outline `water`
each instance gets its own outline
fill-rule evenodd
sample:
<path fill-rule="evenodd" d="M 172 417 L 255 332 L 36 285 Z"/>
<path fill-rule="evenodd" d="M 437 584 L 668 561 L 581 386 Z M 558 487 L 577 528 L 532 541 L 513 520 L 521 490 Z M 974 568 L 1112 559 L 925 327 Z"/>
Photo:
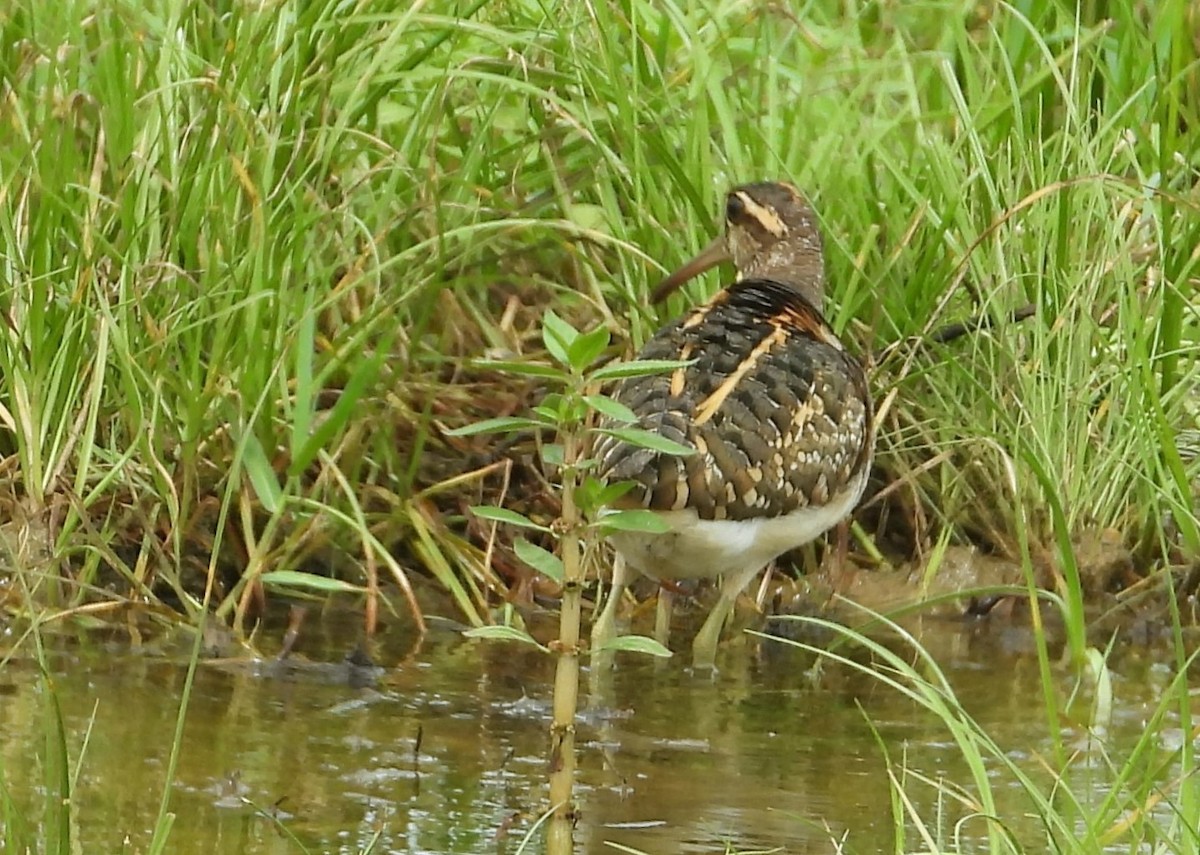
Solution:
<path fill-rule="evenodd" d="M 377 853 L 514 852 L 544 804 L 552 662 L 530 647 L 467 640 L 443 629 L 418 641 L 402 627 L 385 630 L 373 654 L 385 667 L 371 686 L 338 664 L 358 633 L 355 615 L 309 616 L 291 667 L 284 669 L 242 662 L 202 663 L 195 676 L 179 760 L 169 794 L 176 818 L 170 853 L 362 852 L 374 839 Z M 663 664 L 636 657 L 623 658 L 602 695 L 585 699 L 581 719 L 579 852 L 604 852 L 608 841 L 650 852 L 717 852 L 778 847 L 787 852 L 832 852 L 838 840 L 852 853 L 892 852 L 894 837 L 888 768 L 872 727 L 885 742 L 894 772 L 904 766 L 937 782 L 970 784 L 967 768 L 944 725 L 913 702 L 873 680 L 835 666 L 813 679 L 810 656 L 749 642 L 724 652 L 716 678 L 692 675 L 681 657 Z M 104 630 L 47 637 L 53 685 L 66 720 L 74 767 L 79 775 L 72 800 L 76 835 L 84 852 L 145 852 L 161 798 L 186 675 L 186 646 L 156 640 L 135 645 L 124 632 Z M 1009 753 L 1035 767 L 1038 753 L 1050 757 L 1036 658 L 1009 633 L 984 625 L 932 620 L 921 631 L 967 709 Z M 16 658 L 0 672 L 0 760 L 8 790 L 28 820 L 38 820 L 46 686 L 30 658 Z M 1108 736 L 1114 743 L 1138 733 L 1166 676 L 1134 662 L 1129 676 L 1117 678 L 1118 714 Z M 971 810 L 910 777 L 908 790 L 925 820 L 946 834 Z M 1042 830 L 1018 788 L 998 787 L 1001 814 L 1036 851 Z M 263 631 L 263 648 L 283 633 L 276 625 Z M 967 838 L 984 832 L 981 820 L 962 826 Z M 1082 723 L 1069 738 L 1087 744 Z"/>

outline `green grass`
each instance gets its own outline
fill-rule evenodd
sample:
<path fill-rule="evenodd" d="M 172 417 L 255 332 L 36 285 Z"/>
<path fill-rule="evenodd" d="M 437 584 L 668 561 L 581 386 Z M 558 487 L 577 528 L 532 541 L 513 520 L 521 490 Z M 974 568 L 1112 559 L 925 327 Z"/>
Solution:
<path fill-rule="evenodd" d="M 607 324 L 631 352 L 686 300 L 648 307 L 648 287 L 715 233 L 720 194 L 735 181 L 787 176 L 813 196 L 826 233 L 831 322 L 863 354 L 955 320 L 1036 305 L 1036 317 L 938 347 L 901 347 L 873 373 L 882 413 L 878 473 L 896 488 L 859 518 L 893 560 L 920 559 L 933 543 L 970 542 L 1023 559 L 1031 582 L 1055 588 L 1079 662 L 1085 654 L 1084 592 L 1070 538 L 1089 528 L 1116 527 L 1150 573 L 1187 564 L 1200 554 L 1192 485 L 1198 463 L 1176 449 L 1176 433 L 1195 429 L 1196 277 L 1200 11 L 1193 2 L 810 2 L 798 8 L 733 0 L 557 4 L 518 0 L 412 4 L 166 0 L 152 8 L 123 0 L 21 1 L 0 10 L 0 311 L 0 491 L 5 559 L 28 578 L 3 603 L 10 614 L 71 607 L 94 599 L 164 601 L 194 622 L 205 611 L 243 628 L 265 588 L 363 597 L 375 609 L 415 610 L 409 572 L 432 575 L 470 623 L 483 624 L 502 596 L 528 597 L 532 573 L 468 521 L 466 506 L 503 500 L 548 523 L 558 502 L 526 464 L 508 470 L 486 440 L 446 434 L 476 419 L 522 413 L 540 395 L 536 382 L 470 367 L 471 357 L 541 358 L 540 311 L 549 305 L 576 325 Z"/>
<path fill-rule="evenodd" d="M 896 558 L 917 553 L 943 530 L 1013 555 L 1049 547 L 1070 581 L 1069 535 L 1089 526 L 1116 526 L 1154 558 L 1200 548 L 1188 471 L 1174 450 L 1174 432 L 1194 425 L 1187 376 L 1194 357 L 1193 271 L 1196 71 L 1189 4 L 1165 1 L 1147 9 L 1054 3 L 808 4 L 800 16 L 738 3 L 594 4 L 563 11 L 515 1 L 432 4 L 397 13 L 387 3 L 166 3 L 153 15 L 134 3 L 75 3 L 72 14 L 25 2 L 0 17 L 7 102 L 0 194 L 5 318 L 0 343 L 0 430 L 8 498 L 30 527 L 57 521 L 48 593 L 78 603 L 100 582 L 135 597 L 164 596 L 194 618 L 208 578 L 222 619 L 245 618 L 260 585 L 321 585 L 306 573 L 318 564 L 376 596 L 380 579 L 359 569 L 368 553 L 384 578 L 408 582 L 392 554 L 410 553 L 454 593 L 469 621 L 485 621 L 488 602 L 520 580 L 487 569 L 481 539 L 463 528 L 461 505 L 500 488 L 483 443 L 449 440 L 441 429 L 529 405 L 531 384 L 469 370 L 463 360 L 485 353 L 537 354 L 537 310 L 551 303 L 579 322 L 605 322 L 637 347 L 663 318 L 645 304 L 648 285 L 712 234 L 720 191 L 735 181 L 787 175 L 814 196 L 827 234 L 832 320 L 864 352 L 963 317 L 1036 304 L 1037 317 L 937 349 L 900 350 L 875 375 L 883 413 L 879 471 L 900 480 L 875 533 L 908 532 Z"/>
<path fill-rule="evenodd" d="M 892 795 L 890 808 L 895 852 L 1085 853 L 1114 852 L 1194 853 L 1200 850 L 1200 839 L 1191 808 L 1196 799 L 1194 731 L 1188 726 L 1191 704 L 1186 670 L 1196 656 L 1177 646 L 1184 667 L 1169 682 L 1158 705 L 1149 714 L 1142 736 L 1116 753 L 1108 737 L 1113 701 L 1112 676 L 1103 653 L 1091 650 L 1083 680 L 1074 684 L 1062 709 L 1051 702 L 1026 707 L 1026 735 L 1046 724 L 1053 753 L 1042 757 L 1026 743 L 999 744 L 967 711 L 938 664 L 911 633 L 879 616 L 871 616 L 889 629 L 892 640 L 886 644 L 842 625 L 816 618 L 797 617 L 792 620 L 817 627 L 835 640 L 824 647 L 787 641 L 816 655 L 825 666 L 860 672 L 909 700 L 941 728 L 926 738 L 952 740 L 968 771 L 965 780 L 946 780 L 940 771 L 909 767 L 903 748 L 888 743 L 876 732 L 880 752 L 886 760 Z M 1172 716 L 1185 726 L 1177 739 L 1166 738 Z M 1072 682 L 1059 673 L 1048 682 L 1060 690 Z M 936 794 L 932 813 L 917 806 L 930 804 L 928 790 Z"/>

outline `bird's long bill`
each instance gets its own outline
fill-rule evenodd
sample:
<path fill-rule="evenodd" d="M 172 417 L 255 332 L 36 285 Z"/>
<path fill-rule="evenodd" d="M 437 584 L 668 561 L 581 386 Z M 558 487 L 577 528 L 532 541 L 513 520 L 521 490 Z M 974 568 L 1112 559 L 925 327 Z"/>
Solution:
<path fill-rule="evenodd" d="M 723 235 L 719 236 L 695 256 L 674 272 L 661 281 L 652 292 L 652 301 L 656 303 L 664 299 L 688 281 L 724 261 L 730 260 Z"/>

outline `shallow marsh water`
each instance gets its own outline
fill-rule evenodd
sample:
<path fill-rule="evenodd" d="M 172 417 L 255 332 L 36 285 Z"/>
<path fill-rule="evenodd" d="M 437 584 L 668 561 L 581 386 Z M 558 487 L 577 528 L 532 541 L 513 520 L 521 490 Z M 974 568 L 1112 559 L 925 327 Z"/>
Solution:
<path fill-rule="evenodd" d="M 434 631 L 420 642 L 403 630 L 386 630 L 372 652 L 382 667 L 372 685 L 360 685 L 363 674 L 338 664 L 358 632 L 354 615 L 310 615 L 291 665 L 204 662 L 197 671 L 170 805 L 177 816 L 168 851 L 175 853 L 361 852 L 378 836 L 375 853 L 514 852 L 544 800 L 552 663 L 537 651 L 510 644 L 468 641 L 453 631 Z M 884 740 L 893 763 L 947 783 L 969 783 L 967 769 L 942 724 L 877 681 L 831 667 L 814 680 L 808 655 L 752 641 L 723 651 L 717 677 L 692 675 L 681 657 L 663 664 L 632 656 L 623 658 L 601 694 L 582 699 L 578 852 L 604 852 L 609 841 L 651 852 L 705 852 L 777 848 L 787 852 L 856 852 L 892 852 L 895 845 L 887 771 L 872 725 Z M 108 631 L 47 637 L 53 687 L 61 704 L 79 777 L 74 797 L 75 832 L 84 852 L 145 852 L 161 795 L 187 669 L 186 655 Z M 1036 665 L 1024 633 L 997 623 L 930 620 L 916 627 L 947 673 L 965 707 L 1001 745 L 1034 768 L 1036 753 L 1050 754 Z M 36 821 L 46 684 L 29 658 L 15 658 L 0 673 L 0 759 L 9 794 Z M 1136 738 L 1169 674 L 1131 656 L 1116 681 L 1117 715 L 1105 738 L 1114 746 Z M 949 835 L 966 810 L 925 784 L 908 789 L 925 818 Z M 1042 835 L 1019 792 L 1000 788 L 1001 812 L 1016 833 L 1036 846 Z M 983 833 L 978 819 L 962 827 L 967 837 Z M 267 627 L 262 637 L 282 637 L 282 627 Z M 287 828 L 285 834 L 261 812 L 270 812 Z M 1082 723 L 1070 739 L 1086 745 Z"/>

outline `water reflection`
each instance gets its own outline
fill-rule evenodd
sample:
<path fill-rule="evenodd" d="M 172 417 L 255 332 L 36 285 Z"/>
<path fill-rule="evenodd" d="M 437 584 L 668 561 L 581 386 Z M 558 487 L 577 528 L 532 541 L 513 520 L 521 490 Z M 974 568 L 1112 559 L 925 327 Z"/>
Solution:
<path fill-rule="evenodd" d="M 313 852 L 360 853 L 377 839 L 375 852 L 512 852 L 543 803 L 552 663 L 536 651 L 512 645 L 464 641 L 456 633 L 436 632 L 417 646 L 410 634 L 388 632 L 373 652 L 379 663 L 392 663 L 372 685 L 353 687 L 343 666 L 275 669 L 232 663 L 200 665 L 191 697 L 170 805 L 177 815 L 170 851 L 178 853 L 277 853 L 302 851 L 288 835 Z M 726 652 L 717 678 L 698 678 L 681 661 L 664 664 L 626 657 L 582 716 L 580 851 L 601 852 L 609 841 L 649 851 L 704 852 L 779 847 L 789 852 L 831 852 L 837 840 L 854 852 L 892 852 L 894 839 L 887 765 L 870 726 L 877 728 L 892 759 L 932 779 L 968 783 L 967 767 L 940 722 L 894 691 L 845 669 L 828 668 L 814 681 L 810 656 L 749 643 Z M 163 788 L 187 663 L 160 650 L 136 649 L 119 636 L 83 634 L 48 639 L 54 683 L 76 754 L 89 734 L 74 798 L 77 833 L 83 852 L 145 852 Z M 968 710 L 1005 747 L 1026 755 L 1047 750 L 1036 660 L 1007 646 L 1002 633 L 943 621 L 923 630 Z M 32 662 L 15 658 L 0 674 L 0 761 L 9 791 L 30 819 L 37 819 L 44 687 Z M 296 655 L 338 664 L 356 634 L 354 616 L 311 618 Z M 1155 698 L 1144 679 L 1119 683 L 1125 718 L 1113 730 L 1134 733 Z M 1044 838 L 1021 794 L 1014 790 L 1001 811 L 1036 848 Z M 970 809 L 944 801 L 932 787 L 913 787 L 925 817 L 943 816 L 945 829 Z M 276 816 L 286 833 L 262 814 Z"/>

